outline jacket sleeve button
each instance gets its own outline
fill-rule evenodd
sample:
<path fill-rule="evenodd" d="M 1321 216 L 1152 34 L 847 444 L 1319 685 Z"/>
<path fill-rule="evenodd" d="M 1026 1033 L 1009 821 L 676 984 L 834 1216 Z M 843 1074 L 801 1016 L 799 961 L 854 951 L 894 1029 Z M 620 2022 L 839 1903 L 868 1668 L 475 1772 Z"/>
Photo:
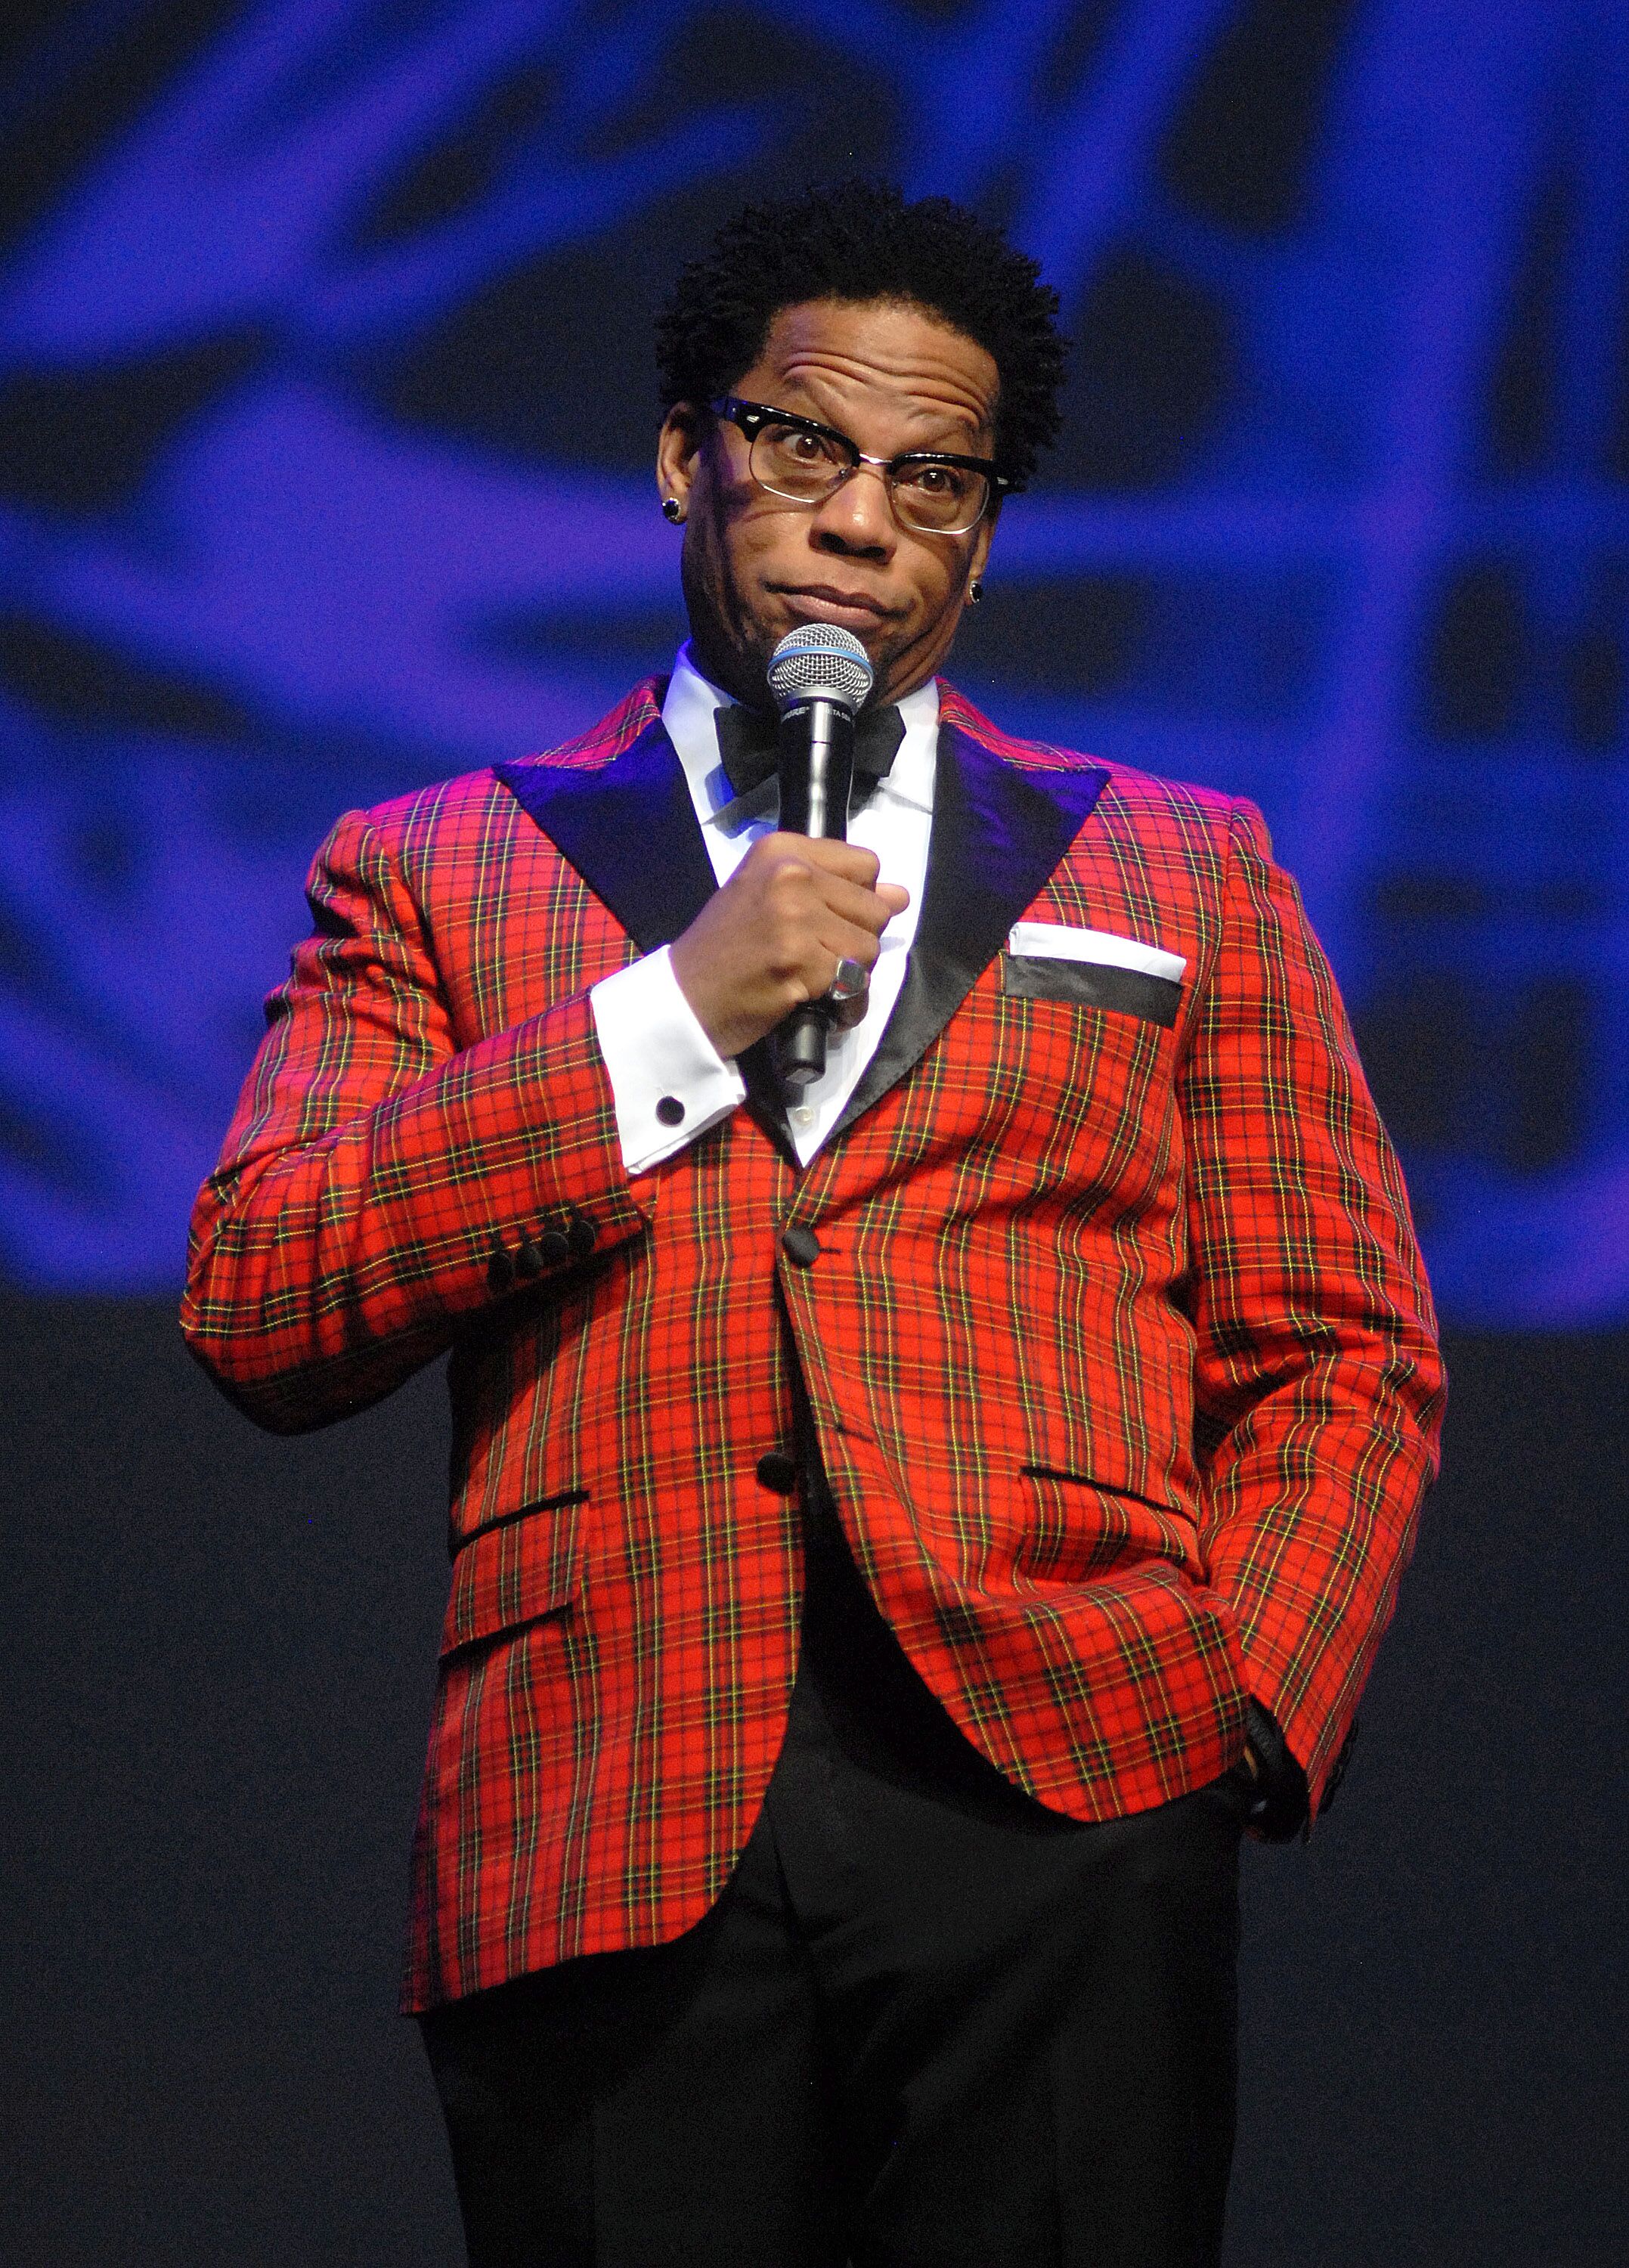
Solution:
<path fill-rule="evenodd" d="M 518 1275 L 527 1278 L 534 1278 L 542 1272 L 545 1265 L 545 1257 L 537 1242 L 527 1238 L 517 1248 L 513 1256 L 514 1267 Z"/>
<path fill-rule="evenodd" d="M 512 1288 L 515 1279 L 515 1263 L 512 1255 L 499 1243 L 494 1248 L 490 1258 L 487 1271 L 487 1280 L 490 1289 L 496 1293 L 503 1293 Z"/>
<path fill-rule="evenodd" d="M 597 1233 L 593 1221 L 579 1212 L 573 1215 L 566 1233 L 567 1248 L 571 1255 L 579 1259 L 587 1258 L 593 1251 L 597 1243 Z"/>
<path fill-rule="evenodd" d="M 801 1269 L 808 1269 L 819 1256 L 822 1248 L 814 1232 L 802 1225 L 794 1225 L 783 1230 L 781 1242 L 787 1257 Z"/>
<path fill-rule="evenodd" d="M 794 1458 L 784 1451 L 770 1451 L 759 1458 L 756 1467 L 756 1478 L 765 1489 L 781 1495 L 791 1495 L 797 1487 L 798 1469 Z"/>
<path fill-rule="evenodd" d="M 537 1248 L 545 1262 L 551 1265 L 559 1263 L 570 1256 L 571 1248 L 566 1235 L 557 1229 L 549 1229 L 542 1233 L 537 1239 Z"/>

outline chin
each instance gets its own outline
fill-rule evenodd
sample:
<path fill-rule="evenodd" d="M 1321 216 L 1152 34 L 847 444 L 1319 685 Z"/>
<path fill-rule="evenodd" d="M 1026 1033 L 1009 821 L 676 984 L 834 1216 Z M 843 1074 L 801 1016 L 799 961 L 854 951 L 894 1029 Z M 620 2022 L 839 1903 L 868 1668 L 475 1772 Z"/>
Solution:
<path fill-rule="evenodd" d="M 824 623 L 848 630 L 859 638 L 869 654 L 883 637 L 888 626 L 867 610 L 845 607 L 827 600 L 791 596 L 784 597 L 781 603 L 789 618 L 790 626 L 798 627 L 813 622 Z"/>

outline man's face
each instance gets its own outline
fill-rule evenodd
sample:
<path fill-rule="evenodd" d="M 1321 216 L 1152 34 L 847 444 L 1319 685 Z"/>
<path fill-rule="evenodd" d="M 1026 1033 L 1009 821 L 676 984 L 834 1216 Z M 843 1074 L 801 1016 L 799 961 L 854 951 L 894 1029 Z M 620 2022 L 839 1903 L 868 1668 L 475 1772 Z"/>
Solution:
<path fill-rule="evenodd" d="M 982 571 L 992 534 L 990 518 L 960 535 L 919 533 L 899 524 L 880 470 L 864 466 L 814 506 L 766 493 L 750 475 L 747 437 L 697 405 L 678 405 L 665 422 L 659 447 L 658 485 L 687 512 L 682 580 L 697 663 L 710 678 L 748 703 L 763 704 L 768 656 L 785 632 L 812 622 L 835 622 L 859 637 L 878 674 L 877 700 L 895 701 L 926 681 L 938 669 L 954 638 L 969 578 Z M 847 435 L 864 454 L 888 459 L 908 452 L 931 450 L 991 457 L 999 372 L 986 350 L 937 319 L 909 305 L 817 301 L 785 309 L 776 317 L 761 356 L 729 389 L 742 399 L 814 417 Z"/>

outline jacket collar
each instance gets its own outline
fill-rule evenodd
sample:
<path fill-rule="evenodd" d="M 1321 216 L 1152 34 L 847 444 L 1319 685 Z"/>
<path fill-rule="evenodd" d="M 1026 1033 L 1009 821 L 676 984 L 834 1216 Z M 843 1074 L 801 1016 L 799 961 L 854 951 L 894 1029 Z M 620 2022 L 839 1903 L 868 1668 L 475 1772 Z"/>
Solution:
<path fill-rule="evenodd" d="M 948 685 L 940 683 L 941 718 L 929 862 L 924 900 L 903 989 L 877 1049 L 833 1131 L 840 1134 L 906 1076 L 939 1035 L 1064 857 L 1093 809 L 1109 773 L 1055 751 L 1010 740 Z M 716 887 L 682 769 L 660 718 L 660 681 L 649 680 L 581 740 L 549 755 L 497 765 L 498 777 L 645 953 L 672 942 L 689 926 Z M 788 1148 L 784 1116 L 770 1090 L 761 1048 L 742 1061 L 755 1108 Z"/>
<path fill-rule="evenodd" d="M 660 680 L 649 680 L 580 740 L 550 754 L 498 764 L 495 773 L 645 954 L 672 942 L 689 925 L 716 887 L 680 762 L 660 718 Z"/>

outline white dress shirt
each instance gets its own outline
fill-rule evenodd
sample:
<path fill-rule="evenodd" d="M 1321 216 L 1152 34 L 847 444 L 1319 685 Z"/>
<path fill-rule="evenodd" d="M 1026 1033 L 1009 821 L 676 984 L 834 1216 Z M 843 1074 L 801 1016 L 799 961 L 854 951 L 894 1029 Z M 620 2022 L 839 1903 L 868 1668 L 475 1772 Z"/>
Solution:
<path fill-rule="evenodd" d="M 595 984 L 589 993 L 599 1042 L 611 1083 L 624 1166 L 634 1175 L 659 1165 L 742 1104 L 745 1089 L 735 1064 L 719 1056 L 680 988 L 666 946 Z M 873 1055 L 900 992 L 926 879 L 940 718 L 937 687 L 932 681 L 897 704 L 905 731 L 892 767 L 849 826 L 848 840 L 877 853 L 882 879 L 908 888 L 911 902 L 883 931 L 865 1019 L 852 1029 L 829 1033 L 825 1075 L 806 1088 L 788 1116 L 800 1163 L 807 1165 L 827 1138 Z M 677 656 L 661 718 L 679 757 L 714 873 L 722 887 L 753 843 L 776 826 L 779 792 L 774 780 L 735 800 L 719 757 L 713 715 L 731 699 L 697 671 L 687 643 Z"/>

